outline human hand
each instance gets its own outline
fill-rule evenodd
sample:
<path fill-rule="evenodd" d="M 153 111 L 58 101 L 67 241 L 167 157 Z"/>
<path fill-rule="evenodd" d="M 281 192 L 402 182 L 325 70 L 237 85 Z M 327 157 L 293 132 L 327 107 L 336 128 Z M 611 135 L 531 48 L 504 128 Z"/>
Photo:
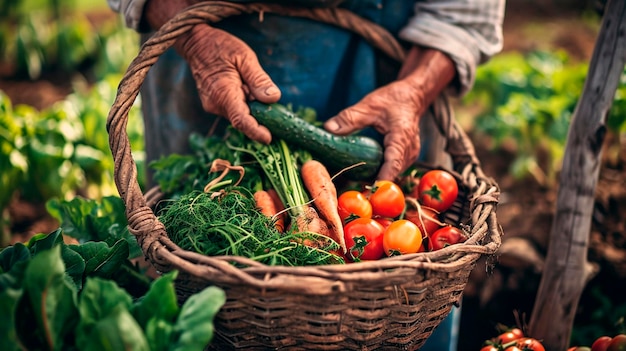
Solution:
<path fill-rule="evenodd" d="M 249 46 L 238 38 L 224 31 L 205 25 L 197 25 L 184 37 L 176 43 L 177 50 L 185 58 L 189 65 L 196 82 L 203 108 L 210 113 L 224 117 L 236 128 L 252 139 L 260 142 L 267 143 L 271 142 L 271 133 L 267 128 L 259 124 L 251 114 L 247 101 L 256 100 L 266 103 L 276 103 L 280 98 L 281 92 L 260 65 L 256 55 Z"/>
<path fill-rule="evenodd" d="M 452 81 L 456 73 L 453 61 L 440 51 L 414 46 L 409 53 L 396 81 L 373 91 L 356 104 L 343 110 L 337 115 L 326 122 L 324 126 L 327 130 L 338 135 L 347 135 L 369 126 L 375 129 L 383 135 L 384 161 L 378 175 L 378 179 L 392 180 L 416 161 L 420 151 L 420 136 L 419 123 L 422 115 L 440 92 Z"/>
<path fill-rule="evenodd" d="M 378 179 L 392 180 L 399 174 L 406 169 L 417 159 L 420 149 L 419 121 L 427 106 L 423 100 L 423 94 L 419 88 L 413 87 L 405 81 L 400 80 L 373 91 L 356 104 L 343 110 L 336 116 L 328 120 L 324 125 L 327 130 L 337 135 L 346 135 L 370 126 L 385 136 L 383 141 L 384 151 L 384 162 L 378 174 Z"/>

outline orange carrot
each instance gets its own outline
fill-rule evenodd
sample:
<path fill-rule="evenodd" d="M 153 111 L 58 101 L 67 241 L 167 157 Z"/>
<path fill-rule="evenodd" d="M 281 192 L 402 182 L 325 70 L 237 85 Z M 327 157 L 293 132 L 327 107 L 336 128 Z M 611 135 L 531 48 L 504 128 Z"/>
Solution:
<path fill-rule="evenodd" d="M 344 253 L 347 251 L 345 241 L 343 230 L 342 221 L 338 213 L 338 209 L 337 190 L 327 169 L 323 164 L 315 160 L 307 160 L 302 166 L 300 171 L 303 183 L 313 199 L 320 216 L 326 221 L 332 238 L 338 242 Z"/>
<path fill-rule="evenodd" d="M 299 232 L 310 232 L 319 234 L 323 236 L 329 237 L 329 229 L 326 222 L 319 215 L 315 209 L 311 206 L 306 206 L 303 212 L 295 218 L 294 222 Z M 316 247 L 318 248 L 324 246 L 320 243 L 309 239 L 304 239 L 301 243 L 307 246 L 312 247 Z"/>
<path fill-rule="evenodd" d="M 287 215 L 284 205 L 275 189 L 272 188 L 267 190 L 268 195 L 271 197 L 273 202 L 274 202 L 274 206 L 276 210 L 276 214 L 274 215 L 276 218 L 275 226 L 280 232 L 284 232 Z"/>
<path fill-rule="evenodd" d="M 274 224 L 277 230 L 282 232 L 284 228 L 284 222 L 278 223 L 279 222 L 277 214 L 279 211 L 276 207 L 275 203 L 271 195 L 267 191 L 263 190 L 257 190 L 253 195 L 255 201 L 257 206 L 261 212 L 266 216 L 275 220 Z"/>

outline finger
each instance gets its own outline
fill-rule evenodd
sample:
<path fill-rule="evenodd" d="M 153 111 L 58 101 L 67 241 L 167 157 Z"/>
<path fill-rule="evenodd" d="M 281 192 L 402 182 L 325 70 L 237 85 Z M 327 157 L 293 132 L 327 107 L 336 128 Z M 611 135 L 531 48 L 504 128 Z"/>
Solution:
<path fill-rule="evenodd" d="M 402 136 L 398 133 L 390 133 L 385 136 L 384 143 L 384 162 L 379 172 L 378 179 L 393 180 L 413 163 L 419 155 L 420 145 L 419 140 L 419 136 L 412 138 L 408 136 L 409 132 Z"/>
<path fill-rule="evenodd" d="M 374 124 L 375 119 L 380 113 L 370 107 L 370 105 L 366 102 L 363 101 L 343 110 L 335 116 L 327 120 L 324 124 L 324 128 L 328 131 L 337 135 L 347 135 Z"/>
<path fill-rule="evenodd" d="M 243 60 L 237 64 L 243 83 L 249 88 L 250 94 L 255 99 L 264 103 L 274 103 L 280 101 L 281 93 L 277 85 L 273 82 L 269 76 L 260 65 L 256 57 Z"/>
<path fill-rule="evenodd" d="M 271 133 L 266 127 L 259 125 L 256 119 L 250 114 L 250 110 L 246 101 L 245 92 L 241 83 L 230 79 L 223 79 L 218 83 L 216 82 L 213 87 L 215 93 L 203 99 L 203 107 L 210 112 L 219 114 L 228 119 L 233 127 L 241 131 L 252 140 L 258 141 L 267 144 L 271 141 Z M 209 109 L 214 107 L 217 111 Z"/>
<path fill-rule="evenodd" d="M 266 144 L 270 144 L 272 137 L 270 131 L 264 126 L 260 125 L 256 119 L 250 114 L 250 109 L 244 98 L 243 90 L 241 91 L 241 95 L 239 99 L 233 101 L 225 105 L 226 113 L 227 117 L 234 128 L 238 129 L 251 139 Z"/>

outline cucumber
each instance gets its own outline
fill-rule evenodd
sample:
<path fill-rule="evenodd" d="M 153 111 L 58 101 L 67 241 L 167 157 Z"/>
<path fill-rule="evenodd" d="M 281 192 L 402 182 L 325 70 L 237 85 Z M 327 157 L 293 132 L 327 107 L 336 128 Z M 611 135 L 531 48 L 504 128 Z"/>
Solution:
<path fill-rule="evenodd" d="M 381 145 L 372 138 L 358 135 L 344 136 L 337 136 L 304 120 L 282 104 L 266 104 L 253 100 L 250 104 L 251 113 L 261 125 L 267 127 L 274 136 L 310 152 L 314 157 L 325 165 L 333 173 L 361 162 L 366 164 L 352 168 L 344 174 L 349 178 L 355 180 L 374 180 L 383 161 L 383 151 Z"/>

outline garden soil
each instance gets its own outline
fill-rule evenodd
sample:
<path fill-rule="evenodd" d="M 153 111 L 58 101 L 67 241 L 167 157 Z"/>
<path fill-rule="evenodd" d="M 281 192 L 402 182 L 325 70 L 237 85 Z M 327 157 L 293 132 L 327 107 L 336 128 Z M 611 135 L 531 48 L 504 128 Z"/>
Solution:
<path fill-rule="evenodd" d="M 487 146 L 477 142 L 484 138 L 474 138 L 479 158 L 486 173 L 498 182 L 502 194 L 497 214 L 505 235 L 501 251 L 494 267 L 488 270 L 484 262 L 480 262 L 472 273 L 463 299 L 459 351 L 479 350 L 484 340 L 496 335 L 498 325 L 521 326 L 528 322 L 540 281 L 556 203 L 557 188 L 545 188 L 530 179 L 522 180 L 512 178 L 509 172 L 510 161 L 514 158 L 512 152 L 505 149 L 494 151 Z M 624 285 L 615 283 L 626 278 L 626 146 L 619 147 L 619 141 L 609 134 L 607 141 L 597 187 L 589 245 L 588 260 L 598 264 L 600 271 L 588 284 L 581 298 L 576 323 L 592 323 L 592 313 L 597 303 L 593 290 L 600 289 L 616 303 L 623 303 Z M 578 16 L 543 7 L 507 6 L 504 51 L 516 50 L 523 51 L 544 48 L 563 48 L 575 59 L 589 62 L 597 32 L 581 24 Z M 44 108 L 61 99 L 71 92 L 71 84 L 59 76 L 49 75 L 35 83 L 6 77 L 0 79 L 0 89 L 6 92 L 15 104 L 22 103 Z M 17 197 L 10 207 L 14 242 L 27 240 L 32 234 L 55 230 L 59 225 L 47 215 L 44 204 L 21 203 Z M 621 145 L 626 145 L 626 140 L 621 140 Z"/>

